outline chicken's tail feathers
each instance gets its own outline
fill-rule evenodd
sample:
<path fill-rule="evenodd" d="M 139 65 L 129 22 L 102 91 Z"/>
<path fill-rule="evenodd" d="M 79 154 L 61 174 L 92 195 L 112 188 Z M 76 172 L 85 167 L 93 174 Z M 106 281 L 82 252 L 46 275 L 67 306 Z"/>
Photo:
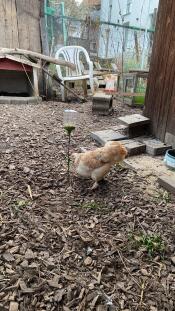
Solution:
<path fill-rule="evenodd" d="M 79 153 L 73 153 L 72 156 L 74 160 L 75 164 L 78 163 L 80 155 Z"/>

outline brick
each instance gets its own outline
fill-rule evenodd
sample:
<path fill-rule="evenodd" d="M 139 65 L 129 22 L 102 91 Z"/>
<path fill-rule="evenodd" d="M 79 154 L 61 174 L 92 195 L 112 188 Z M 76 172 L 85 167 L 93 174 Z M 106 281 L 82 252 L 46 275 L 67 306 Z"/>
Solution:
<path fill-rule="evenodd" d="M 146 145 L 146 151 L 149 155 L 156 156 L 165 154 L 165 153 L 167 150 L 172 148 L 172 146 L 164 144 L 164 143 L 157 139 L 152 138 L 148 138 L 144 139 L 144 138 L 140 140 Z"/>
<path fill-rule="evenodd" d="M 164 175 L 158 178 L 158 181 L 160 185 L 161 186 L 167 190 L 168 191 L 175 195 L 175 173 L 173 178 L 171 175 L 171 177 L 166 175 Z"/>
<path fill-rule="evenodd" d="M 138 155 L 144 153 L 145 153 L 146 149 L 146 145 L 135 140 L 131 140 L 131 139 L 129 140 L 125 140 L 120 142 L 126 147 L 126 148 L 128 152 L 128 155 L 131 156 Z"/>
<path fill-rule="evenodd" d="M 128 115 L 123 117 L 119 117 L 118 120 L 129 127 L 129 128 L 143 125 L 146 125 L 150 124 L 150 119 L 139 114 L 130 114 L 132 115 Z"/>
<path fill-rule="evenodd" d="M 105 130 L 101 131 L 91 132 L 90 136 L 98 143 L 102 145 L 104 145 L 106 142 L 111 141 L 119 141 L 127 139 L 127 136 L 121 134 L 115 131 L 111 130 Z"/>

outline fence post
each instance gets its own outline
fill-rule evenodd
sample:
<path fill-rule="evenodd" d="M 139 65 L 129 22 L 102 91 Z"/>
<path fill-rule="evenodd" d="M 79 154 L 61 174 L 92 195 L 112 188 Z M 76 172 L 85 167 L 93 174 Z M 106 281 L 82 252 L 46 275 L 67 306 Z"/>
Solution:
<path fill-rule="evenodd" d="M 62 26 L 63 35 L 64 45 L 68 44 L 67 43 L 67 33 L 65 19 L 65 7 L 64 2 L 61 2 L 60 4 L 61 8 L 61 12 Z"/>

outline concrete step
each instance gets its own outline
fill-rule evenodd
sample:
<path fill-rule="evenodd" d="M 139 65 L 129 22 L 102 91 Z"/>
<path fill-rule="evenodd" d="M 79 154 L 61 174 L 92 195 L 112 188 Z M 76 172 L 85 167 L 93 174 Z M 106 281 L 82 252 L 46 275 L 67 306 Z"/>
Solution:
<path fill-rule="evenodd" d="M 164 155 L 165 154 L 167 150 L 171 149 L 172 147 L 171 145 L 167 145 L 162 142 L 159 140 L 154 138 L 148 137 L 141 137 L 137 138 L 139 142 L 140 142 L 146 145 L 146 153 L 147 153 L 152 156 Z"/>
<path fill-rule="evenodd" d="M 139 114 L 130 114 L 132 115 L 127 115 L 123 117 L 119 117 L 118 120 L 124 124 L 128 126 L 128 128 L 144 125 L 146 125 L 150 124 L 150 119 Z"/>
<path fill-rule="evenodd" d="M 175 175 L 174 173 L 174 177 L 165 175 L 162 175 L 162 176 L 158 178 L 158 181 L 160 185 L 161 186 L 168 191 L 175 195 Z"/>
<path fill-rule="evenodd" d="M 143 143 L 136 141 L 138 140 L 131 139 L 126 140 L 120 141 L 126 148 L 128 152 L 128 156 L 132 156 L 139 155 L 145 153 L 146 149 L 146 145 Z"/>
<path fill-rule="evenodd" d="M 119 117 L 118 120 L 123 124 L 128 127 L 128 134 L 129 138 L 135 138 L 139 136 L 148 135 L 150 132 L 150 120 L 147 118 L 141 115 L 137 114 L 132 114 L 134 115 L 128 115 L 123 117 Z"/>
<path fill-rule="evenodd" d="M 102 146 L 109 141 L 122 141 L 126 139 L 128 139 L 128 137 L 124 135 L 120 134 L 120 133 L 113 130 L 103 130 L 101 131 L 91 132 L 90 134 L 91 138 L 95 140 L 98 144 L 102 145 Z"/>

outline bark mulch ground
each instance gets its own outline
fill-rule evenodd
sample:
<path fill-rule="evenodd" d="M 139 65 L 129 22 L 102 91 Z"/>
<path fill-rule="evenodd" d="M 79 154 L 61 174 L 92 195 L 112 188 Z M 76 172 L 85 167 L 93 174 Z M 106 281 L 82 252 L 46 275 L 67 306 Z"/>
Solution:
<path fill-rule="evenodd" d="M 120 104 L 116 104 L 114 114 L 108 117 L 92 116 L 90 103 L 83 105 L 50 102 L 37 105 L 0 105 L 0 256 L 0 310 L 20 311 L 37 310 L 56 310 L 73 311 L 90 310 L 105 311 L 122 310 L 175 311 L 175 201 L 167 192 L 157 188 L 155 195 L 149 196 L 146 190 L 148 185 L 147 180 L 142 178 L 130 169 L 120 166 L 114 168 L 106 179 L 95 192 L 88 189 L 92 185 L 92 181 L 88 180 L 84 181 L 75 176 L 71 176 L 71 185 L 67 184 L 66 165 L 66 158 L 67 138 L 63 130 L 62 119 L 63 109 L 70 107 L 76 109 L 80 112 L 80 123 L 72 139 L 71 151 L 76 151 L 81 146 L 91 148 L 96 145 L 91 140 L 89 134 L 91 130 L 110 128 L 117 125 L 117 117 L 128 113 L 135 113 L 140 110 L 131 110 Z"/>

